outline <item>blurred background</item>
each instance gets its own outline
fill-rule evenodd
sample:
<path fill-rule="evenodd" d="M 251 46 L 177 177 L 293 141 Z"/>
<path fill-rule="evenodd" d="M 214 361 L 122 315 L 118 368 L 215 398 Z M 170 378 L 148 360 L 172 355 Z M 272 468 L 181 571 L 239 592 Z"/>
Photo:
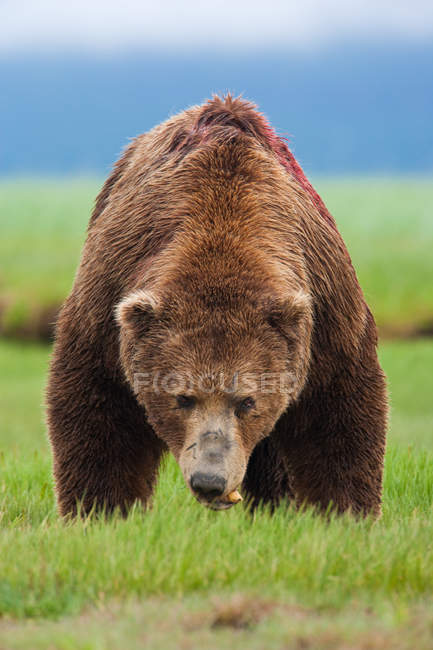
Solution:
<path fill-rule="evenodd" d="M 433 170 L 433 4 L 427 0 L 349 3 L 337 0 L 271 1 L 244 0 L 209 3 L 194 0 L 128 1 L 76 0 L 72 3 L 50 0 L 4 1 L 0 4 L 1 149 L 0 170 L 3 175 L 105 174 L 129 139 L 171 115 L 218 92 L 241 93 L 256 102 L 280 132 L 291 139 L 292 148 L 308 172 L 325 175 L 427 173 Z"/>
<path fill-rule="evenodd" d="M 40 395 L 54 322 L 60 304 L 70 289 L 93 202 L 114 161 L 130 139 L 177 112 L 216 93 L 242 94 L 257 104 L 280 134 L 289 139 L 290 147 L 335 217 L 349 249 L 362 286 L 378 322 L 387 371 L 398 374 L 393 392 L 403 391 L 395 406 L 403 419 L 393 429 L 404 441 L 412 438 L 415 425 L 421 440 L 432 440 L 433 414 L 430 406 L 433 311 L 433 3 L 429 0 L 344 2 L 339 0 L 201 2 L 194 0 L 152 2 L 136 0 L 76 0 L 72 3 L 49 0 L 2 0 L 0 6 L 0 332 L 3 358 L 1 398 L 10 415 L 8 431 L 28 431 L 41 406 L 39 398 L 28 421 L 15 419 L 20 407 L 13 399 L 25 376 Z M 422 418 L 416 427 L 412 416 L 415 411 Z M 411 430 L 407 429 L 408 408 L 411 413 Z M 33 363 L 29 345 L 36 356 Z"/>

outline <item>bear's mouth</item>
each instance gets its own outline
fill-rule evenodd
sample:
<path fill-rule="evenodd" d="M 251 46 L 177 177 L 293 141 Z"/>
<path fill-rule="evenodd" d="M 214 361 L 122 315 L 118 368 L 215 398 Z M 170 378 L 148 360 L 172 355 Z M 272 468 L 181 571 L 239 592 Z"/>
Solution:
<path fill-rule="evenodd" d="M 205 500 L 198 497 L 195 497 L 198 502 L 202 505 L 206 507 L 215 511 L 226 510 L 231 508 L 234 504 L 234 503 L 217 499 L 210 501 Z"/>
<path fill-rule="evenodd" d="M 216 500 L 211 502 L 205 503 L 206 506 L 211 509 L 217 511 L 230 509 L 235 504 L 231 502 L 229 502 L 218 500 Z"/>

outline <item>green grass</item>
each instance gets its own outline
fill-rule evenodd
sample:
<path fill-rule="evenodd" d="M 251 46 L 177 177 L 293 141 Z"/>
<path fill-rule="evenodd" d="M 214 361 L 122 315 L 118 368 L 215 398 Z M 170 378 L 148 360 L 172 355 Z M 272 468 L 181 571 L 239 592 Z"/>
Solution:
<path fill-rule="evenodd" d="M 419 181 L 403 179 L 387 180 L 372 179 L 368 180 L 318 182 L 318 188 L 336 220 L 350 253 L 362 287 L 379 325 L 384 332 L 395 333 L 410 331 L 413 325 L 422 327 L 433 324 L 433 268 L 430 251 L 433 244 L 433 184 L 431 180 Z"/>
<path fill-rule="evenodd" d="M 430 180 L 371 180 L 335 181 L 319 179 L 317 186 L 330 210 L 334 215 L 347 244 L 364 290 L 382 331 L 391 334 L 406 332 L 431 324 L 433 320 L 433 266 L 430 261 L 433 238 L 433 185 Z M 62 182 L 37 181 L 5 182 L 0 183 L 0 210 L 2 229 L 0 244 L 0 303 L 7 304 L 3 316 L 3 329 L 10 333 L 32 319 L 40 308 L 59 304 L 70 290 L 93 203 L 103 181 L 89 180 L 66 180 Z"/>
<path fill-rule="evenodd" d="M 224 515 L 203 509 L 188 493 L 173 462 L 167 463 L 160 482 L 153 509 L 144 515 L 139 507 L 125 520 L 62 524 L 54 512 L 48 461 L 38 455 L 26 460 L 9 457 L 2 461 L 2 516 L 0 601 L 3 612 L 17 616 L 55 616 L 78 613 L 88 603 L 97 604 L 114 598 L 143 597 L 163 595 L 183 597 L 198 591 L 207 594 L 237 590 L 268 597 L 292 601 L 307 607 L 341 609 L 353 600 L 379 610 L 405 607 L 430 595 L 433 584 L 433 525 L 431 508 L 433 497 L 433 457 L 426 453 L 412 454 L 405 450 L 392 449 L 388 456 L 384 510 L 380 523 L 358 522 L 344 516 L 329 523 L 311 512 L 299 513 L 282 508 L 272 517 L 262 512 L 253 519 L 240 507 Z"/>
<path fill-rule="evenodd" d="M 379 351 L 379 356 L 388 376 L 391 405 L 391 429 L 390 440 L 417 448 L 421 446 L 433 451 L 433 339 L 411 341 L 397 341 L 381 344 Z"/>
<path fill-rule="evenodd" d="M 85 231 L 92 207 L 99 185 L 97 181 L 76 179 L 62 181 L 3 181 L 0 185 L 0 211 L 3 235 L 0 241 L 0 256 L 2 263 L 0 280 L 2 293 L 16 298 L 22 304 L 44 303 L 49 304 L 63 300 L 72 284 L 76 266 L 79 260 L 80 250 L 85 238 Z"/>
<path fill-rule="evenodd" d="M 215 648 L 431 648 L 433 640 L 432 596 L 433 584 L 433 429 L 432 376 L 433 342 L 421 341 L 414 343 L 385 343 L 380 354 L 388 375 L 393 402 L 392 428 L 386 462 L 383 517 L 377 522 L 356 522 L 347 516 L 329 522 L 308 512 L 298 513 L 281 507 L 273 518 L 263 511 L 252 520 L 240 506 L 222 514 L 206 510 L 192 499 L 173 460 L 165 463 L 152 510 L 145 514 L 137 507 L 126 520 L 61 523 L 56 513 L 52 490 L 50 461 L 40 409 L 48 349 L 40 346 L 0 342 L 1 445 L 0 468 L 0 615 L 0 648 L 139 648 L 204 647 Z"/>
<path fill-rule="evenodd" d="M 44 410 L 43 379 L 47 371 L 48 359 L 48 348 L 30 343 L 15 342 L 8 343 L 0 339 L 0 449 L 15 451 L 18 455 L 46 448 L 44 417 Z"/>

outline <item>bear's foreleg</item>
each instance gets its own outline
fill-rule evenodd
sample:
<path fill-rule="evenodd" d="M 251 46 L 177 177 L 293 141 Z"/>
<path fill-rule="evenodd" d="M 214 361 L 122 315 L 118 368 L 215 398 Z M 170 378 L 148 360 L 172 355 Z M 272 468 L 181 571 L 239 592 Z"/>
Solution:
<path fill-rule="evenodd" d="M 135 500 L 140 500 L 145 505 L 151 495 L 156 478 L 160 459 L 166 447 L 155 435 L 146 421 L 144 412 L 136 402 L 127 386 L 108 377 L 96 350 L 84 341 L 72 340 L 63 334 L 55 347 L 47 392 L 49 433 L 54 459 L 54 473 L 59 510 L 62 515 L 88 514 L 92 510 L 110 512 L 118 507 L 124 515 Z"/>
<path fill-rule="evenodd" d="M 379 516 L 381 511 L 382 480 L 387 418 L 387 402 L 385 380 L 378 363 L 368 370 L 361 366 L 354 372 L 348 373 L 342 368 L 338 379 L 325 388 L 313 390 L 306 398 L 300 400 L 300 404 L 284 416 L 284 425 L 279 427 L 279 437 L 289 467 L 297 503 L 313 505 L 324 511 L 330 508 L 340 513 L 349 510 L 355 514 Z"/>
<path fill-rule="evenodd" d="M 267 437 L 258 444 L 253 451 L 249 460 L 242 486 L 246 501 L 252 511 L 261 505 L 270 506 L 272 511 L 278 506 L 282 500 L 290 501 L 293 497 L 288 474 L 283 457 L 271 437 Z"/>

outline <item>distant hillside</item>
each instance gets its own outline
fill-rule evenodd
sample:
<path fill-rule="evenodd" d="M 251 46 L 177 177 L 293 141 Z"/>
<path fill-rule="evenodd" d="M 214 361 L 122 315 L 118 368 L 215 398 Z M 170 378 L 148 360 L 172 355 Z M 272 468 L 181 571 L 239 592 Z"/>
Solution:
<path fill-rule="evenodd" d="M 213 92 L 231 90 L 256 101 L 281 134 L 289 136 L 292 148 L 309 173 L 416 173 L 433 171 L 433 46 L 430 50 L 413 48 L 392 50 L 344 49 L 307 56 L 285 52 L 241 57 L 228 54 L 224 57 L 210 54 L 162 57 L 149 53 L 113 59 L 60 58 L 56 60 L 39 57 L 0 61 L 0 174 L 44 174 L 92 172 L 105 173 L 130 138 L 187 106 L 201 101 Z"/>

